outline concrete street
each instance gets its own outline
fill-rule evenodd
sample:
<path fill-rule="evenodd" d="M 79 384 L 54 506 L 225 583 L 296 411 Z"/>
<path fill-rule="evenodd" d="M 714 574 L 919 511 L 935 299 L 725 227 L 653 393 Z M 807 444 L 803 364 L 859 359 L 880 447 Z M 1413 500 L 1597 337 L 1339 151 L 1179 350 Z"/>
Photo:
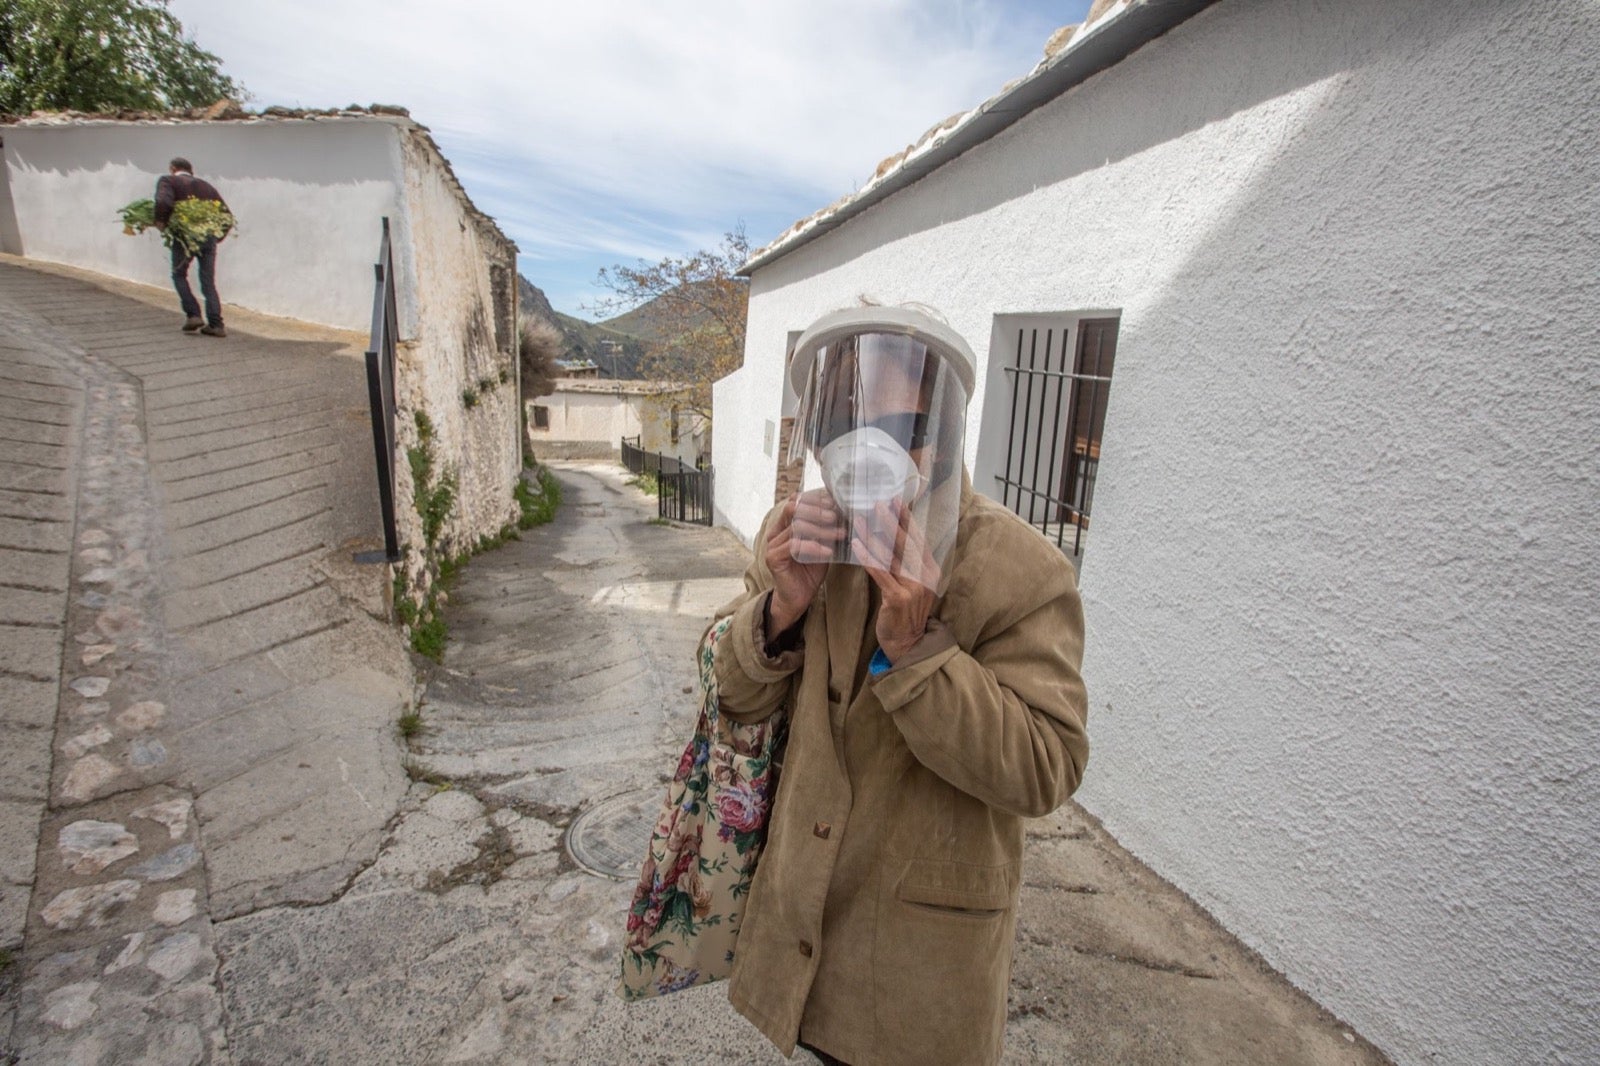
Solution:
<path fill-rule="evenodd" d="M 612 993 L 631 865 L 694 716 L 692 651 L 712 609 L 736 590 L 749 553 L 724 531 L 656 523 L 651 502 L 609 461 L 553 461 L 566 498 L 554 522 L 470 563 L 449 595 L 447 654 L 418 687 L 396 630 L 383 623 L 385 568 L 350 563 L 378 529 L 358 337 L 232 312 L 226 341 L 181 336 L 171 294 L 0 257 L 0 848 L 0 943 L 12 956 L 0 974 L 0 1062 L 49 1063 L 769 1063 L 782 1061 L 712 986 L 629 1007 Z M 1285 983 L 1072 806 L 1030 827 L 1006 1062 L 1380 1064 L 1377 1052 Z M 415 705 L 422 730 L 403 740 L 397 719 Z"/>

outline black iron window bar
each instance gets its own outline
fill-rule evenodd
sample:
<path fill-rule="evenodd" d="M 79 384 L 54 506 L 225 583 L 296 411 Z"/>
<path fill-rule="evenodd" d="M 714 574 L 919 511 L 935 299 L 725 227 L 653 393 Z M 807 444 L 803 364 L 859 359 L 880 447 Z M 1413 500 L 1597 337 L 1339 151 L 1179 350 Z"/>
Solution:
<path fill-rule="evenodd" d="M 1002 487 L 1002 501 L 1073 558 L 1081 558 L 1088 529 L 1115 344 L 1116 319 L 1082 320 L 1076 352 L 1068 352 L 1065 329 L 1018 329 L 1014 364 L 1001 368 L 1011 377 L 1011 435 L 1008 442 L 1004 474 L 994 475 Z"/>

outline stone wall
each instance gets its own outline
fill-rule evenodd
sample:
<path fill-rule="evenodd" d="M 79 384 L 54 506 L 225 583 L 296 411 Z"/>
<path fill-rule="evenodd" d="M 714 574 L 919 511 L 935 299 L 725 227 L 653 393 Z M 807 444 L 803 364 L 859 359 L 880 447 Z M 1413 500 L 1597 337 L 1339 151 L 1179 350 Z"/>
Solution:
<path fill-rule="evenodd" d="M 407 250 L 408 270 L 396 270 L 415 279 L 410 290 L 412 315 L 402 315 L 397 427 L 401 451 L 427 447 L 432 452 L 432 486 L 417 486 L 410 462 L 397 464 L 401 540 L 409 549 L 404 568 L 411 588 L 423 593 L 432 582 L 432 563 L 472 550 L 481 539 L 496 535 L 517 518 L 513 489 L 521 470 L 516 341 L 515 246 L 466 197 L 436 146 L 422 129 L 405 129 L 399 141 L 404 186 L 399 245 Z M 416 502 L 445 483 L 453 485 L 453 502 L 431 542 Z M 420 438 L 417 416 L 421 412 L 431 430 L 431 442 Z"/>

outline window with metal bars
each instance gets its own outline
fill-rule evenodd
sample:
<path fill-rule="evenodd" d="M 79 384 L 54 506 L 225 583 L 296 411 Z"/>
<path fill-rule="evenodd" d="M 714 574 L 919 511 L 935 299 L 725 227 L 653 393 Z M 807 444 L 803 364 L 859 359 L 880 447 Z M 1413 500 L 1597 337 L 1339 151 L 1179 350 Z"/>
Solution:
<path fill-rule="evenodd" d="M 1027 321 L 996 332 L 1002 344 L 994 349 L 992 359 L 1002 360 L 1003 379 L 990 384 L 1002 388 L 1009 415 L 1002 454 L 992 456 L 999 499 L 1076 560 L 1081 559 L 1086 543 L 1110 382 L 1115 356 L 1118 318 L 1063 318 Z"/>

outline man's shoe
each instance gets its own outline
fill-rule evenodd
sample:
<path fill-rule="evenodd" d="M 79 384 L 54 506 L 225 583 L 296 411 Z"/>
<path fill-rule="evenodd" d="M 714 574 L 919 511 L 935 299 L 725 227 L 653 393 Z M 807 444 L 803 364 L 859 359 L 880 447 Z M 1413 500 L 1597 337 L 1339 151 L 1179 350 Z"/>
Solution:
<path fill-rule="evenodd" d="M 205 325 L 199 331 L 202 335 L 221 338 L 227 336 L 227 332 L 224 326 L 220 325 Z"/>
<path fill-rule="evenodd" d="M 187 317 L 182 329 L 183 333 L 195 333 L 200 331 L 204 325 L 204 319 L 197 317 Z"/>

